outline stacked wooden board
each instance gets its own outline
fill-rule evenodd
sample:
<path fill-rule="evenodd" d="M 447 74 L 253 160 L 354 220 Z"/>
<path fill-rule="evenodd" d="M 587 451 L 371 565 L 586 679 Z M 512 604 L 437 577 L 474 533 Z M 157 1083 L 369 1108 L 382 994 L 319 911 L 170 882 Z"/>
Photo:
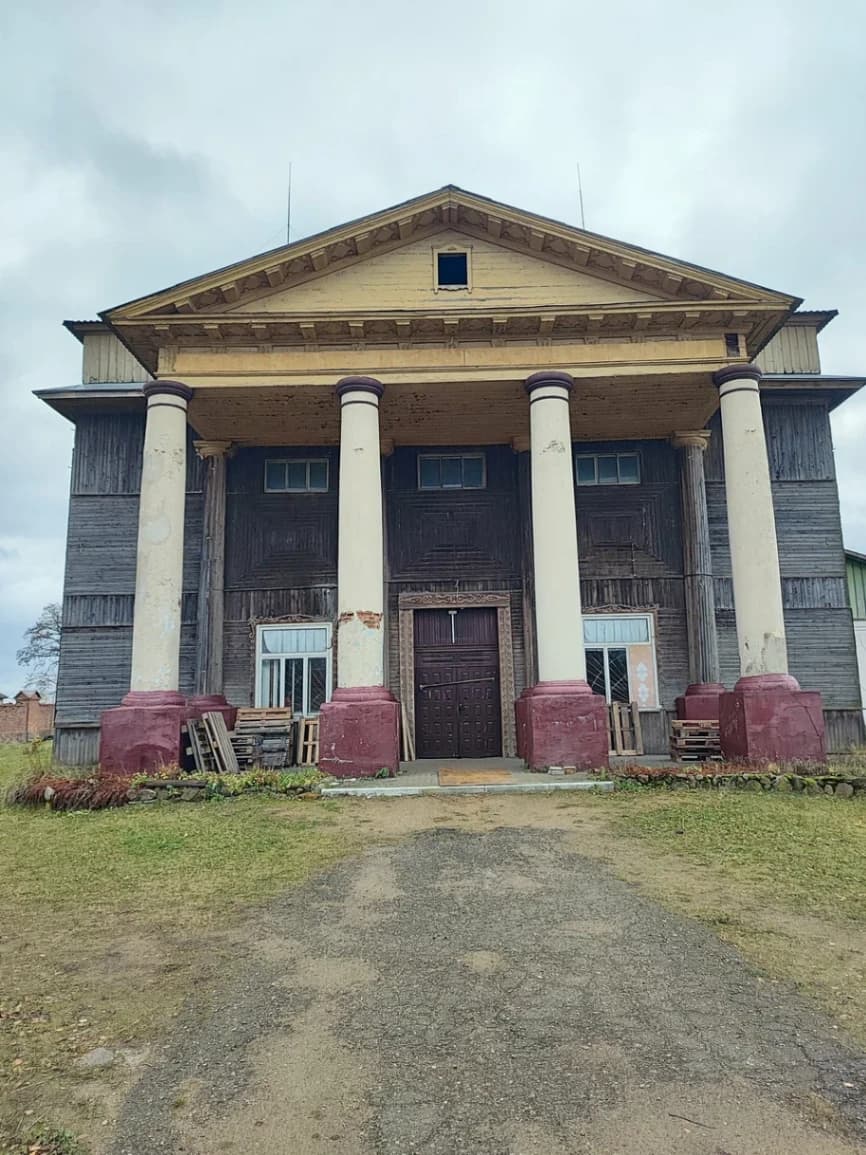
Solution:
<path fill-rule="evenodd" d="M 722 756 L 720 742 L 719 724 L 717 720 L 674 720 L 671 724 L 670 753 L 672 758 L 679 761 L 694 761 L 721 760 Z"/>
<path fill-rule="evenodd" d="M 232 741 L 239 761 L 248 766 L 254 765 L 272 768 L 283 768 L 293 763 L 295 724 L 291 709 L 277 708 L 244 708 L 238 710 Z"/>

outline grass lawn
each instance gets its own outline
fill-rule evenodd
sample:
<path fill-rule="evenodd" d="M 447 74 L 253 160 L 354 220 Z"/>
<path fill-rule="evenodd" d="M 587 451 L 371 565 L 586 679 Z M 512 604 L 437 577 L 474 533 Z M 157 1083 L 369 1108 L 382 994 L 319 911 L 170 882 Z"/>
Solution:
<path fill-rule="evenodd" d="M 69 814 L 0 807 L 0 1119 L 0 1151 L 28 1151 L 22 1140 L 41 1119 L 53 1119 L 59 1098 L 65 1125 L 88 1133 L 101 1126 L 101 1119 L 90 1117 L 89 1078 L 72 1075 L 75 1058 L 97 1046 L 128 1047 L 133 1055 L 162 1030 L 195 983 L 203 992 L 234 963 L 230 930 L 257 903 L 356 849 L 357 841 L 333 813 L 334 805 L 250 796 L 231 801 L 139 807 Z M 0 746 L 0 796 L 30 769 L 21 747 Z M 118 1078 L 99 1071 L 99 1080 Z"/>
<path fill-rule="evenodd" d="M 658 901 L 710 925 L 771 976 L 792 979 L 828 1009 L 840 1026 L 866 1044 L 866 803 L 821 797 L 656 789 L 592 796 L 588 794 L 409 799 L 382 803 L 355 799 L 312 802 L 257 796 L 195 804 L 155 804 L 95 812 L 61 813 L 0 808 L 0 1152 L 26 1153 L 33 1128 L 48 1124 L 84 1136 L 84 1147 L 67 1138 L 35 1149 L 38 1155 L 98 1152 L 138 1061 L 190 996 L 205 1014 L 231 969 L 244 965 L 259 903 L 371 842 L 400 839 L 440 822 L 479 832 L 502 826 L 541 825 L 561 832 L 565 849 L 597 857 Z M 89 1075 L 74 1068 L 75 1059 L 96 1046 L 127 1049 L 127 1061 Z M 0 793 L 31 769 L 21 748 L 0 747 Z"/>

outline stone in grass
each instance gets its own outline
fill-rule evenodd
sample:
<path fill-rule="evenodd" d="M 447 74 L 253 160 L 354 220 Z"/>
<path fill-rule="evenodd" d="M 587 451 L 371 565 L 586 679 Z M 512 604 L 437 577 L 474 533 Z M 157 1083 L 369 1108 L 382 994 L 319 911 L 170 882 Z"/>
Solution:
<path fill-rule="evenodd" d="M 80 1070 L 95 1070 L 105 1068 L 111 1066 L 115 1062 L 116 1056 L 114 1051 L 104 1047 L 98 1047 L 82 1055 L 75 1063 L 76 1068 Z"/>
<path fill-rule="evenodd" d="M 835 791 L 835 795 L 839 797 L 850 798 L 854 793 L 854 788 L 850 783 L 844 782 L 836 784 Z"/>
<path fill-rule="evenodd" d="M 778 775 L 773 780 L 773 787 L 776 791 L 785 792 L 792 792 L 793 788 L 791 781 L 785 775 Z"/>

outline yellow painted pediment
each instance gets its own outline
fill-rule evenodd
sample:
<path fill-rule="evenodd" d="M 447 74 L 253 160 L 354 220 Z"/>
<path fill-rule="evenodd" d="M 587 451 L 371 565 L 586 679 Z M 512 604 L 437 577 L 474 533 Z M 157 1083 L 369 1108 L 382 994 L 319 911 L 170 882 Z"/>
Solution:
<path fill-rule="evenodd" d="M 194 342 L 295 342 L 430 339 L 437 336 L 436 316 L 446 339 L 556 338 L 570 332 L 671 333 L 683 329 L 726 328 L 744 334 L 749 354 L 761 347 L 800 303 L 797 298 L 505 205 L 449 185 L 434 192 L 111 309 L 100 315 L 152 372 L 160 346 Z M 470 253 L 470 287 L 437 292 L 434 274 L 435 251 L 452 246 Z"/>
<path fill-rule="evenodd" d="M 606 279 L 448 228 L 424 239 L 413 240 L 381 256 L 374 256 L 290 287 L 273 289 L 237 305 L 225 304 L 220 311 L 237 313 L 331 313 L 337 311 L 442 309 L 468 311 L 494 308 L 607 304 L 659 300 L 659 294 Z M 436 254 L 443 249 L 468 252 L 470 286 L 466 289 L 440 290 L 436 283 Z"/>

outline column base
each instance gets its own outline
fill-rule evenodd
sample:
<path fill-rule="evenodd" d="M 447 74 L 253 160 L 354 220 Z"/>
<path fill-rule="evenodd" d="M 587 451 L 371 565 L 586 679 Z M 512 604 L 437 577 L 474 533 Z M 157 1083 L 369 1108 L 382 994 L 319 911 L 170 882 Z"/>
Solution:
<path fill-rule="evenodd" d="M 518 753 L 531 770 L 542 771 L 551 766 L 566 766 L 584 770 L 606 768 L 609 763 L 608 707 L 604 698 L 594 693 L 585 681 L 564 681 L 560 682 L 542 682 L 526 690 L 515 704 Z"/>
<path fill-rule="evenodd" d="M 719 703 L 721 695 L 727 691 L 722 683 L 696 683 L 688 686 L 684 694 L 676 699 L 675 704 L 677 718 L 681 720 L 693 720 L 698 721 L 719 719 Z"/>
<path fill-rule="evenodd" d="M 217 712 L 222 714 L 228 731 L 234 730 L 237 716 L 237 708 L 228 703 L 223 695 L 213 694 L 211 695 L 195 695 L 190 697 L 187 702 L 187 718 L 200 719 L 204 713 Z"/>
<path fill-rule="evenodd" d="M 719 716 L 722 756 L 730 760 L 785 762 L 798 761 L 826 762 L 826 754 L 822 698 L 819 692 L 801 690 L 796 680 L 788 675 L 760 675 L 740 678 L 732 692 L 721 695 Z"/>
<path fill-rule="evenodd" d="M 186 699 L 181 693 L 166 691 L 133 691 L 125 696 L 120 706 L 103 712 L 100 721 L 100 743 L 99 760 L 102 771 L 109 774 L 132 776 L 136 773 L 155 770 L 165 766 L 181 766 L 183 751 L 181 727 L 188 714 Z"/>
<path fill-rule="evenodd" d="M 392 776 L 399 770 L 399 705 L 389 690 L 380 687 L 336 688 L 330 702 L 323 704 L 319 717 L 319 768 L 324 773 L 336 777 L 372 777 L 385 768 Z"/>

